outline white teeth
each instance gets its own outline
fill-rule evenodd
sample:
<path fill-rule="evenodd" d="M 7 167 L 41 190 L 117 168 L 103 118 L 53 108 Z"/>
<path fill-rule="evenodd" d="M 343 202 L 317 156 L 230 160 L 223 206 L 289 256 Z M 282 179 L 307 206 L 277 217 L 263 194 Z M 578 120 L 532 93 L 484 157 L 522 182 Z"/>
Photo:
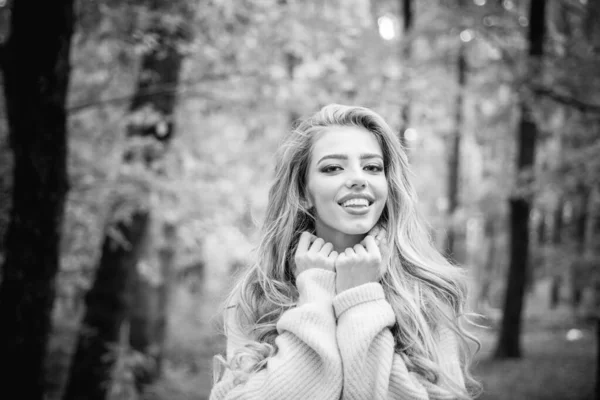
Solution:
<path fill-rule="evenodd" d="M 354 198 L 356 199 L 351 199 L 344 202 L 342 204 L 343 207 L 352 206 L 369 206 L 369 202 L 367 199 L 361 198 Z"/>

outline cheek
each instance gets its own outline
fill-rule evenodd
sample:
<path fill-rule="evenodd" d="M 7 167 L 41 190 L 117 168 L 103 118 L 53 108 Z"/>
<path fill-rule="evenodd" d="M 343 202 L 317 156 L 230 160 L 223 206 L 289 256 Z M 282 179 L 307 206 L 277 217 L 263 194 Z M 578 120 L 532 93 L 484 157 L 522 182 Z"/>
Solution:
<path fill-rule="evenodd" d="M 378 182 L 377 186 L 378 196 L 385 200 L 384 202 L 388 200 L 387 199 L 389 195 L 389 186 L 387 180 L 383 177 L 382 181 Z"/>
<path fill-rule="evenodd" d="M 379 187 L 378 185 L 379 191 L 378 196 L 383 200 L 380 206 L 380 210 L 378 210 L 378 218 L 380 218 L 383 212 L 387 205 L 387 201 L 389 196 L 389 192 L 388 188 L 387 181 L 382 183 Z"/>
<path fill-rule="evenodd" d="M 310 207 L 314 207 L 315 205 L 315 187 L 314 180 L 312 179 L 307 179 L 305 189 L 305 197 L 308 202 Z"/>
<path fill-rule="evenodd" d="M 305 196 L 308 203 L 308 207 L 310 208 L 314 206 L 315 204 L 314 196 L 313 196 L 311 191 L 308 187 L 306 191 L 306 196 Z"/>
<path fill-rule="evenodd" d="M 314 181 L 309 187 L 309 197 L 313 203 L 313 206 L 321 205 L 325 204 L 333 198 L 332 196 L 334 195 L 330 185 L 325 182 Z"/>
<path fill-rule="evenodd" d="M 317 213 L 323 206 L 324 200 L 324 196 L 321 189 L 318 184 L 312 183 L 307 189 L 307 198 L 310 208 L 314 208 Z"/>

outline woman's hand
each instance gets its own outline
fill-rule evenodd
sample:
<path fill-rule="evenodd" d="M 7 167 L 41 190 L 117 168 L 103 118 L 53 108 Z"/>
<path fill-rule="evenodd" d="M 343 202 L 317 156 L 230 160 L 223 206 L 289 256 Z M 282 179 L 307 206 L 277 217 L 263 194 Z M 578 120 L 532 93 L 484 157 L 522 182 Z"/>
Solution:
<path fill-rule="evenodd" d="M 375 236 L 367 235 L 363 241 L 352 248 L 347 248 L 342 254 L 341 252 L 335 261 L 336 281 L 336 291 L 338 294 L 348 289 L 370 282 L 377 282 L 379 279 L 381 266 L 383 261 L 379 248 L 375 240 Z"/>
<path fill-rule="evenodd" d="M 295 255 L 295 261 L 296 267 L 294 273 L 296 277 L 301 273 L 311 268 L 322 268 L 333 272 L 335 268 L 335 261 L 338 256 L 337 252 L 333 251 L 333 245 L 330 243 L 325 243 L 323 239 L 317 237 L 308 232 L 303 232 L 300 237 Z"/>
<path fill-rule="evenodd" d="M 378 224 L 369 231 L 367 235 L 373 236 L 375 240 L 376 243 L 380 246 L 386 243 L 387 237 L 387 232 L 385 228 L 384 228 L 379 224 Z"/>
<path fill-rule="evenodd" d="M 380 278 L 386 271 L 386 264 L 389 260 L 390 251 L 388 245 L 387 230 L 378 224 L 370 231 L 369 231 L 368 235 L 373 236 L 378 247 L 381 255 L 382 261 L 379 272 Z"/>

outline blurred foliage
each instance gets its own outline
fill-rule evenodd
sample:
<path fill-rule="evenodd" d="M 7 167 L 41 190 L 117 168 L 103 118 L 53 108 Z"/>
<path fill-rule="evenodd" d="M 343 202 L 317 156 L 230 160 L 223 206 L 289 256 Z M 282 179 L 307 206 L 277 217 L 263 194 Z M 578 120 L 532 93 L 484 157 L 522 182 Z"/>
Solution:
<path fill-rule="evenodd" d="M 330 102 L 365 105 L 381 113 L 395 130 L 401 125 L 401 106 L 411 104 L 409 153 L 423 213 L 429 218 L 433 238 L 440 244 L 448 223 L 445 218 L 448 145 L 454 122 L 456 54 L 461 39 L 465 45 L 468 75 L 464 96 L 459 209 L 452 223 L 462 240 L 461 261 L 476 274 L 488 264 L 493 268 L 479 278 L 492 280 L 492 304 L 497 305 L 504 282 L 507 247 L 506 200 L 510 194 L 535 195 L 534 221 L 546 220 L 549 232 L 556 228 L 553 218 L 558 209 L 565 226 L 560 243 L 535 241 L 532 263 L 535 279 L 570 273 L 576 264 L 575 280 L 598 274 L 598 249 L 588 235 L 597 236 L 600 134 L 600 34 L 593 16 L 598 14 L 597 2 L 576 0 L 549 1 L 547 53 L 540 76 L 527 76 L 525 65 L 528 2 L 489 0 L 466 1 L 459 13 L 457 1 L 415 2 L 415 25 L 407 37 L 402 35 L 400 2 L 388 0 L 305 0 L 222 0 L 173 2 L 195 12 L 190 26 L 179 9 L 156 13 L 154 1 L 79 1 L 76 34 L 73 41 L 69 131 L 70 135 L 69 167 L 71 184 L 64 229 L 62 269 L 57 283 L 59 314 L 70 319 L 79 314 L 82 296 L 90 285 L 113 198 L 118 194 L 153 208 L 159 217 L 179 224 L 178 270 L 183 276 L 198 267 L 204 290 L 221 293 L 235 265 L 248 265 L 266 204 L 275 151 L 295 117 L 305 115 Z M 143 53 L 156 44 L 156 33 L 148 28 L 158 20 L 164 29 L 183 32 L 180 41 L 173 43 L 185 58 L 180 85 L 159 89 L 178 95 L 174 135 L 160 180 L 143 170 L 128 170 L 120 163 L 125 152 L 132 147 L 148 145 L 141 139 L 127 140 L 125 133 L 128 122 L 136 118 L 155 123 L 152 110 L 133 115 L 128 112 Z M 541 132 L 532 186 L 514 186 L 515 134 L 519 101 L 531 102 Z M 10 185 L 10 154 L 7 150 L 4 106 L 0 100 L 0 235 L 4 232 L 8 216 Z M 583 262 L 573 231 L 582 187 L 590 192 L 587 254 Z M 194 347 L 208 345 L 192 341 L 178 350 L 178 340 L 185 344 L 196 332 L 172 331 L 172 354 L 184 354 Z M 171 383 L 186 381 L 189 372 L 180 366 L 196 362 L 181 360 L 166 371 Z M 395 30 L 392 40 L 383 40 L 379 33 L 381 18 L 388 18 Z M 402 49 L 409 42 L 413 49 L 411 59 L 402 59 Z M 175 387 L 192 392 L 198 388 L 189 382 Z M 495 227 L 493 237 L 487 235 L 485 227 L 491 220 Z M 494 260 L 487 260 L 487 251 L 493 240 Z M 127 215 L 125 207 L 115 215 Z M 7 14 L 0 6 L 0 19 Z M 192 324 L 185 329 L 200 329 Z"/>

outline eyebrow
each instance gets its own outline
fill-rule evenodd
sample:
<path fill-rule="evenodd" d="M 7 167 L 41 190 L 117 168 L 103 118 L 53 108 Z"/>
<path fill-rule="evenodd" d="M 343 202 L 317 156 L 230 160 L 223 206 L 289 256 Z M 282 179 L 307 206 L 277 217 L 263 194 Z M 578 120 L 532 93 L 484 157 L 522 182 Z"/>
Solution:
<path fill-rule="evenodd" d="M 323 156 L 317 163 L 317 164 L 327 159 L 339 159 L 348 160 L 348 155 L 344 154 L 330 154 Z M 379 158 L 383 160 L 383 158 L 381 155 L 373 153 L 364 153 L 359 156 L 360 160 L 375 158 Z"/>

